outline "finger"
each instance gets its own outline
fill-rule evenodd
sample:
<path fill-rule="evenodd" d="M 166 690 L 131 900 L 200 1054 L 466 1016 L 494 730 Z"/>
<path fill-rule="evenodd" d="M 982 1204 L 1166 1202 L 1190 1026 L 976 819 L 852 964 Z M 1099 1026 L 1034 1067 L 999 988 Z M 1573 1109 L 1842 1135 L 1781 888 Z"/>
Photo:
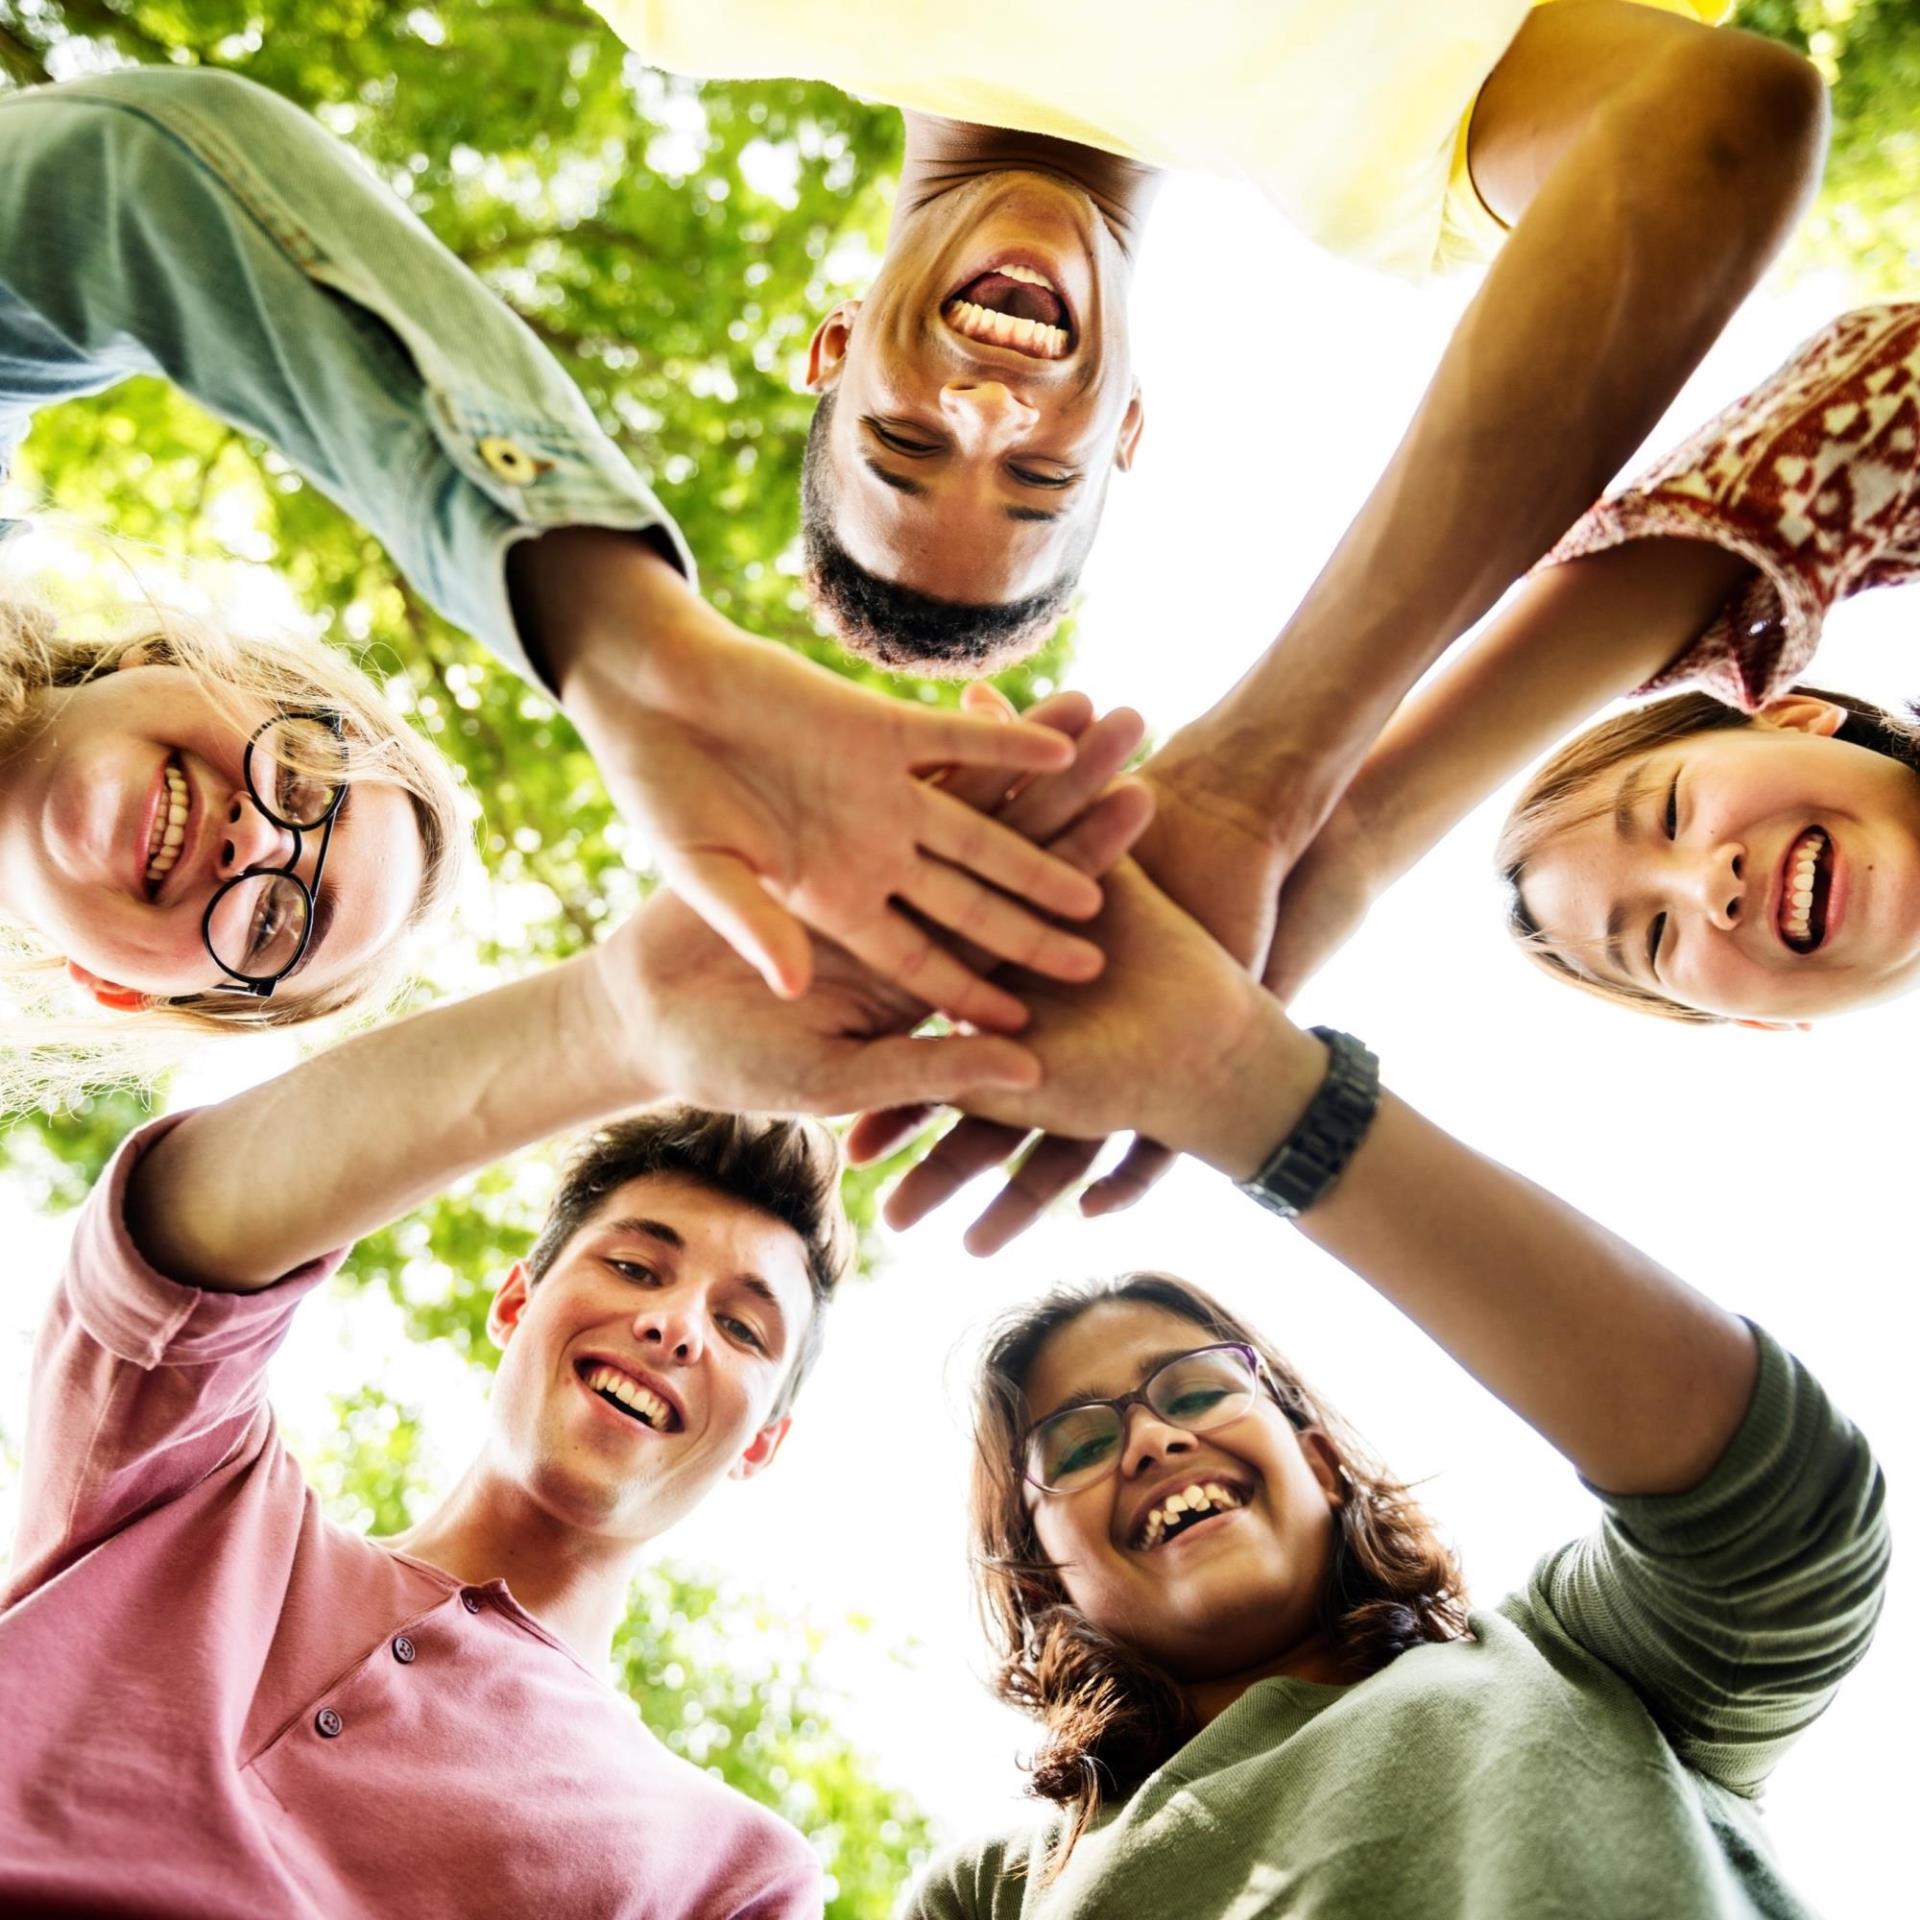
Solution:
<path fill-rule="evenodd" d="M 1035 846 L 1031 841 L 940 791 L 919 789 L 920 815 L 916 837 L 923 850 L 1049 912 L 1076 918 L 1089 917 L 1100 910 L 1101 894 L 1096 883 L 1067 863 Z"/>
<path fill-rule="evenodd" d="M 1051 841 L 1048 850 L 1093 877 L 1103 876 L 1133 847 L 1153 819 L 1154 801 L 1152 792 L 1142 781 L 1126 780 L 1115 786 L 1067 829 Z"/>
<path fill-rule="evenodd" d="M 865 1165 L 884 1158 L 907 1144 L 930 1120 L 936 1110 L 931 1104 L 916 1105 L 868 1110 L 857 1118 L 844 1137 L 843 1144 L 850 1165 Z"/>
<path fill-rule="evenodd" d="M 968 1093 L 986 1090 L 1031 1089 L 1041 1080 L 1041 1064 L 1029 1050 L 999 1036 L 952 1034 L 922 1038 L 895 1036 L 858 1044 L 834 1078 L 833 1103 L 837 1112 L 878 1106 L 892 1108 L 908 1103 L 949 1103 Z"/>
<path fill-rule="evenodd" d="M 916 713 L 909 716 L 910 764 L 918 772 L 953 765 L 1005 768 L 1021 772 L 1043 772 L 1069 767 L 1073 758 L 1072 742 L 1058 732 L 1029 718 L 1009 721 L 964 713 Z"/>
<path fill-rule="evenodd" d="M 1016 789 L 1018 781 L 1001 768 L 975 768 L 946 769 L 937 781 L 941 789 L 978 811 L 992 812 L 1000 807 Z M 1093 705 L 1085 694 L 1064 689 L 1034 707 L 1027 718 L 1077 739 L 1093 725 Z M 986 682 L 972 682 L 961 696 L 970 706 L 986 704 L 974 696 L 983 695 L 998 705 L 989 710 L 1000 714 L 1003 721 L 1014 718 L 1015 710 L 999 691 Z"/>
<path fill-rule="evenodd" d="M 997 815 L 1003 825 L 1040 845 L 1045 845 L 1084 811 L 1123 770 L 1145 734 L 1145 722 L 1137 712 L 1123 708 L 1103 716 L 1080 736 L 1075 764 L 1061 773 L 1033 778 Z"/>
<path fill-rule="evenodd" d="M 1104 1143 L 1049 1135 L 1043 1136 L 964 1236 L 966 1251 L 977 1257 L 991 1257 L 1032 1225 L 1059 1196 L 1078 1183 L 1097 1157 Z"/>
<path fill-rule="evenodd" d="M 782 998 L 797 999 L 807 991 L 812 979 L 812 945 L 804 925 L 769 895 L 750 867 L 731 854 L 708 853 L 681 856 L 661 861 L 670 885 L 737 953 L 758 971 L 771 989 Z"/>
<path fill-rule="evenodd" d="M 1145 1137 L 1136 1137 L 1118 1164 L 1107 1175 L 1090 1185 L 1080 1198 L 1081 1214 L 1090 1218 L 1120 1211 L 1136 1203 L 1169 1171 L 1179 1157 L 1175 1151 Z"/>
<path fill-rule="evenodd" d="M 969 1117 L 959 1121 L 902 1179 L 884 1203 L 883 1218 L 890 1227 L 904 1232 L 942 1205 L 972 1179 L 1011 1158 L 1027 1135 L 1025 1130 Z"/>
<path fill-rule="evenodd" d="M 998 1032 L 1019 1031 L 1029 1020 L 1026 1008 L 1014 995 L 978 976 L 903 913 L 888 911 L 859 931 L 840 937 L 849 952 L 882 978 L 903 988 L 926 1006 L 953 1019 Z"/>
<path fill-rule="evenodd" d="M 1022 906 L 957 869 L 934 861 L 923 861 L 899 896 L 937 925 L 944 926 L 987 953 L 1053 979 L 1079 983 L 1096 977 L 1105 965 L 1102 950 L 1090 941 L 1053 926 Z"/>

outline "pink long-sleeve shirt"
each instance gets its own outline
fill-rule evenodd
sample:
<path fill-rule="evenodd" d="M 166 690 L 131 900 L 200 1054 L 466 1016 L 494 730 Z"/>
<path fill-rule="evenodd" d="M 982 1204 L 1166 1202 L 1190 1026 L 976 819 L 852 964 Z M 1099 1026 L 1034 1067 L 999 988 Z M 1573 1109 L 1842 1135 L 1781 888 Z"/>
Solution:
<path fill-rule="evenodd" d="M 284 1445 L 264 1396 L 263 1371 L 301 1299 L 339 1264 L 331 1255 L 250 1296 L 204 1292 L 172 1281 L 143 1262 L 122 1221 L 129 1171 L 173 1121 L 159 1121 L 130 1140 L 86 1206 L 36 1356 L 20 1530 L 0 1616 L 0 1914 L 181 1916 L 199 1920 L 414 1920 L 817 1915 L 822 1904 L 820 1867 L 797 1831 L 662 1747 L 626 1697 L 589 1671 L 495 1581 L 476 1587 L 330 1523 Z"/>

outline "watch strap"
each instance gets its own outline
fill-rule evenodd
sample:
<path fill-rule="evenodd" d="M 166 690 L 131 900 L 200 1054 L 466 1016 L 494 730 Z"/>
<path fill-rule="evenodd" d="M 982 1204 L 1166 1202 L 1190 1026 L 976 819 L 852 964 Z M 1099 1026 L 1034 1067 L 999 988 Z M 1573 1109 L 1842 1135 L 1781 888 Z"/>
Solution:
<path fill-rule="evenodd" d="M 1303 1114 L 1249 1181 L 1239 1183 L 1240 1189 L 1283 1218 L 1296 1217 L 1323 1197 L 1337 1181 L 1369 1129 L 1379 1103 L 1379 1060 L 1357 1037 L 1319 1025 L 1310 1030 L 1330 1050 L 1326 1074 Z"/>

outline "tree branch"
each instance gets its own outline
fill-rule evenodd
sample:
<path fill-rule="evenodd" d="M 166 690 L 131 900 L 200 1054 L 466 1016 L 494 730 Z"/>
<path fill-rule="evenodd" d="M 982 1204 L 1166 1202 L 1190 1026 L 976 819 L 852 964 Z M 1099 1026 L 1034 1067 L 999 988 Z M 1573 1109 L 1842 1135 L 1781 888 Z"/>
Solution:
<path fill-rule="evenodd" d="M 0 65 L 17 85 L 28 86 L 48 83 L 52 78 L 40 56 L 40 50 L 21 38 L 7 25 L 0 23 Z"/>

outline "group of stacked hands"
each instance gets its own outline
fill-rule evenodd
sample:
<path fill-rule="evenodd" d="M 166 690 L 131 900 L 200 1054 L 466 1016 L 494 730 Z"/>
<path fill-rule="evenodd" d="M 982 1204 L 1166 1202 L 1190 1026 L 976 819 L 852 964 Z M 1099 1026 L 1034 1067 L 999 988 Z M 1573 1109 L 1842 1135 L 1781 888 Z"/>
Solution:
<path fill-rule="evenodd" d="M 1225 699 L 1128 775 L 1143 722 L 1063 692 L 1021 718 L 982 683 L 950 714 L 887 700 L 737 631 L 700 600 L 679 534 L 540 348 L 399 206 L 293 108 L 231 76 L 169 69 L 88 78 L 0 102 L 0 430 L 13 445 L 39 404 L 156 371 L 282 452 L 384 539 L 419 589 L 565 707 L 668 884 L 588 955 L 355 1037 L 257 1088 L 133 1135 L 84 1211 L 38 1352 L 21 1524 L 1 1614 L 0 1908 L 36 1914 L 807 1914 L 820 1870 L 798 1834 L 665 1752 L 597 1673 L 644 1550 L 718 1482 L 773 1463 L 849 1255 L 836 1140 L 804 1115 L 858 1112 L 852 1151 L 886 1152 L 946 1104 L 964 1116 L 891 1197 L 900 1226 L 1032 1142 L 971 1244 L 992 1252 L 1086 1174 L 1109 1134 L 1135 1142 L 1082 1205 L 1125 1205 L 1183 1153 L 1228 1174 L 1389 1298 L 1571 1460 L 1603 1501 L 1603 1524 L 1482 1612 L 1419 1507 L 1261 1336 L 1190 1283 L 1154 1275 L 1049 1295 L 999 1328 L 982 1362 L 973 1541 L 1005 1693 L 1041 1720 L 1036 1829 L 945 1855 L 904 1899 L 913 1914 L 1734 1915 L 1802 1913 L 1758 1825 L 1757 1788 L 1867 1647 L 1888 1555 L 1880 1476 L 1861 1437 L 1778 1344 L 1387 1095 L 1361 1042 L 1286 1018 L 1291 992 L 1448 825 L 1600 704 L 1643 683 L 1713 682 L 1584 735 L 1532 781 L 1504 845 L 1515 925 L 1536 961 L 1586 989 L 1671 1015 L 1783 1023 L 1900 988 L 1918 955 L 1920 785 L 1906 728 L 1862 703 L 1791 690 L 1833 599 L 1899 577 L 1920 550 L 1920 304 L 1851 313 L 1633 486 L 1592 508 L 1789 232 L 1820 172 L 1825 105 L 1811 68 L 1684 1 L 1183 9 L 1052 8 L 1038 48 L 1019 8 L 608 1 L 607 18 L 649 59 L 694 75 L 825 78 L 908 111 L 906 159 L 880 274 L 815 333 L 802 537 L 820 615 L 854 649 L 905 671 L 970 676 L 1030 653 L 1066 606 L 1110 479 L 1141 441 L 1124 298 L 1162 166 L 1250 174 L 1317 240 L 1394 271 L 1498 251 L 1386 473 L 1284 631 Z M 84 642 L 12 613 L 0 860 L 6 910 L 116 1022 L 293 1022 L 364 1001 L 403 934 L 445 894 L 459 827 L 444 768 L 337 655 L 168 621 Z M 265 1407 L 261 1376 L 296 1307 L 359 1237 L 508 1151 L 591 1127 L 490 1316 L 502 1353 L 486 1447 L 446 1501 L 403 1536 L 370 1542 L 322 1520 Z M 1557 539 L 1561 544 L 1437 678 L 1409 688 Z"/>

